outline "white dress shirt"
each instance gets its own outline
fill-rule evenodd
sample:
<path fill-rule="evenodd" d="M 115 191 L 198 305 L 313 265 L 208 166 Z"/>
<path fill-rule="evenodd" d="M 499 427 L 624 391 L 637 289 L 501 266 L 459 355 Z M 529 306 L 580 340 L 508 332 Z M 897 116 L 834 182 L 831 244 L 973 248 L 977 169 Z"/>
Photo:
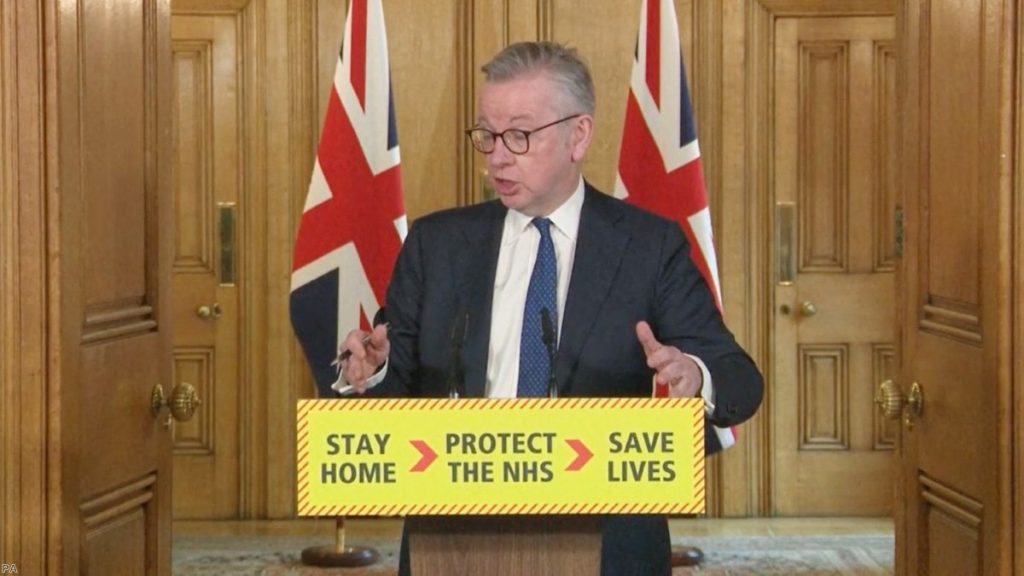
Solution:
<path fill-rule="evenodd" d="M 492 316 L 488 357 L 486 396 L 494 398 L 511 398 L 517 395 L 521 335 L 526 298 L 540 240 L 540 233 L 532 223 L 533 217 L 510 209 L 506 215 L 497 264 L 492 301 Z M 546 217 L 552 222 L 551 233 L 557 264 L 557 334 L 561 333 L 563 313 L 569 286 L 584 195 L 584 187 L 582 177 L 575 191 L 560 207 Z"/>

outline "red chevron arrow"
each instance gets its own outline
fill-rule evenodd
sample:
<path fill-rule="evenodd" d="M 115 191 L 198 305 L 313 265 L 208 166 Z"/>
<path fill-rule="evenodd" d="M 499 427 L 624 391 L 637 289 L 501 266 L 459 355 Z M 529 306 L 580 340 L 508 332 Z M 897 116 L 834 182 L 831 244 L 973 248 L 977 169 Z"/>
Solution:
<path fill-rule="evenodd" d="M 412 472 L 421 472 L 426 470 L 437 458 L 436 452 L 423 440 L 410 440 L 410 442 L 421 454 L 421 459 L 409 470 Z"/>
<path fill-rule="evenodd" d="M 578 471 L 593 457 L 593 453 L 585 446 L 581 440 L 575 439 L 567 439 L 566 442 L 577 454 L 576 458 L 566 469 L 566 471 Z"/>

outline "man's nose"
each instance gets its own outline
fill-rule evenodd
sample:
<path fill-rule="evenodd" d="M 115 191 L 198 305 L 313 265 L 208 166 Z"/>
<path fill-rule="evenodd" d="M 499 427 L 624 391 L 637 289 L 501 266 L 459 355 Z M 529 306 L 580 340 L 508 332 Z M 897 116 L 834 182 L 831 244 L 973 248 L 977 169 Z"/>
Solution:
<path fill-rule="evenodd" d="M 495 139 L 494 149 L 487 157 L 488 163 L 497 166 L 502 166 L 510 164 L 514 159 L 515 155 L 509 151 L 503 139 L 499 137 Z"/>

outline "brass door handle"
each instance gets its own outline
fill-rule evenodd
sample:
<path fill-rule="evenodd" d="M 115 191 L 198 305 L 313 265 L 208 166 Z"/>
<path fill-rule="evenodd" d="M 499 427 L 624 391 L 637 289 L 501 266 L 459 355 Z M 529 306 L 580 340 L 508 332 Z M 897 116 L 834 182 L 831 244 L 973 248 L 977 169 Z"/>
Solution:
<path fill-rule="evenodd" d="M 808 317 L 814 316 L 817 312 L 816 306 L 810 301 L 803 301 L 800 306 L 800 312 L 803 316 Z"/>
<path fill-rule="evenodd" d="M 223 311 L 219 304 L 215 302 L 212 306 L 200 305 L 196 311 L 197 316 L 204 319 L 212 317 L 217 318 L 221 317 Z"/>
<path fill-rule="evenodd" d="M 885 418 L 892 420 L 898 419 L 902 411 L 905 401 L 902 392 L 892 381 L 887 379 L 880 384 L 876 393 L 874 400 L 875 404 L 880 408 L 882 413 Z"/>
<path fill-rule="evenodd" d="M 192 418 L 201 401 L 194 387 L 186 382 L 174 386 L 170 398 L 165 397 L 162 385 L 158 384 L 153 388 L 151 399 L 151 409 L 154 415 L 158 415 L 162 408 L 166 406 L 169 410 L 172 417 L 179 422 L 185 422 Z"/>
<path fill-rule="evenodd" d="M 901 413 L 907 430 L 912 430 L 916 421 L 922 416 L 924 403 L 922 387 L 916 381 L 912 384 L 910 393 L 905 398 L 899 387 L 890 380 L 885 380 L 880 384 L 875 396 L 875 404 L 879 407 L 886 418 L 892 420 L 898 419 Z"/>
<path fill-rule="evenodd" d="M 923 407 L 924 401 L 922 388 L 918 382 L 913 382 L 910 393 L 907 398 L 907 404 L 904 413 L 904 423 L 908 431 L 912 430 L 915 422 L 920 419 L 923 413 Z"/>

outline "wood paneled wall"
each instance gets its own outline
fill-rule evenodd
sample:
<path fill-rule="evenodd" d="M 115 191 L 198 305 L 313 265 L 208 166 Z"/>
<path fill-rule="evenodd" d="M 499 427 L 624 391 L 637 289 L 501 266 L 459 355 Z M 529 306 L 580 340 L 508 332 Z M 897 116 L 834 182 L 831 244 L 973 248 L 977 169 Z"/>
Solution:
<path fill-rule="evenodd" d="M 313 394 L 313 386 L 292 333 L 287 310 L 292 244 L 308 183 L 347 8 L 346 0 L 216 0 L 173 0 L 173 13 L 219 12 L 236 15 L 241 75 L 239 133 L 241 143 L 240 268 L 239 517 L 291 518 L 294 508 L 294 400 Z M 640 4 L 615 0 L 384 0 L 408 214 L 411 219 L 433 210 L 483 199 L 482 166 L 461 133 L 474 117 L 480 65 L 505 43 L 527 39 L 551 39 L 577 45 L 592 65 L 598 92 L 598 131 L 584 170 L 589 181 L 608 191 L 613 185 Z M 676 0 L 683 50 L 696 115 L 713 218 L 728 324 L 766 373 L 771 371 L 768 227 L 771 205 L 771 152 L 772 36 L 776 18 L 834 14 L 892 14 L 896 0 Z M 0 487 L 4 492 L 0 533 L 5 559 L 16 558 L 11 548 L 60 528 L 45 521 L 49 514 L 44 488 L 59 476 L 59 469 L 47 471 L 45 453 L 60 442 L 59 432 L 46 429 L 47 386 L 57 385 L 46 373 L 46 238 L 43 79 L 44 67 L 43 6 L 5 3 L 0 7 L 0 245 L 0 348 L 0 390 L 3 394 L 0 446 Z M 752 517 L 771 513 L 771 382 L 765 406 L 753 420 L 740 428 L 740 443 L 709 465 L 709 514 Z"/>
<path fill-rule="evenodd" d="M 486 0 L 429 2 L 384 0 L 399 137 L 406 207 L 410 220 L 434 210 L 478 201 L 486 197 L 481 159 L 473 153 L 461 131 L 475 118 L 475 93 L 481 81 L 479 67 L 503 46 L 518 40 L 550 39 L 576 45 L 592 66 L 597 92 L 597 132 L 584 168 L 586 178 L 605 191 L 613 188 L 640 7 L 639 2 L 562 0 Z M 265 283 L 265 326 L 256 332 L 267 335 L 261 368 L 252 371 L 266 377 L 261 393 L 250 393 L 253 430 L 274 430 L 263 445 L 254 437 L 242 460 L 251 472 L 243 500 L 251 502 L 249 516 L 289 517 L 293 509 L 294 399 L 313 394 L 313 387 L 287 320 L 289 251 L 304 200 L 318 134 L 342 36 L 347 3 L 343 0 L 321 0 L 307 4 L 265 0 L 263 85 L 268 112 L 265 119 L 267 153 L 265 215 L 253 212 L 254 222 L 265 222 L 265 236 L 254 235 L 256 250 L 265 245 L 265 276 L 253 275 L 251 280 Z M 759 126 L 752 124 L 747 91 L 754 58 L 747 38 L 768 9 L 760 1 L 676 0 L 676 9 L 699 132 L 719 255 L 727 320 L 739 339 L 759 362 L 764 362 L 765 324 L 759 320 L 765 295 L 758 283 L 766 271 L 763 232 L 757 220 L 766 214 L 765 199 L 759 205 L 748 184 L 750 152 L 746 142 Z M 712 515 L 748 516 L 767 513 L 765 412 L 741 428 L 739 445 L 709 465 L 709 509 Z"/>
<path fill-rule="evenodd" d="M 61 245 L 58 95 L 58 18 L 79 2 L 0 2 L 0 561 L 17 563 L 20 573 L 74 572 L 80 517 L 63 515 L 79 508 L 78 494 L 66 493 L 65 464 L 75 459 L 77 420 L 66 418 L 69 402 L 61 392 L 69 352 L 62 348 Z M 239 508 L 240 517 L 291 517 L 294 505 L 294 401 L 313 390 L 291 331 L 287 310 L 292 240 L 304 198 L 346 8 L 346 0 L 173 0 L 174 11 L 219 11 L 237 18 L 241 105 L 239 137 L 244 146 L 239 174 L 244 184 L 241 357 Z M 412 219 L 434 209 L 477 201 L 483 196 L 479 159 L 469 151 L 460 130 L 472 120 L 479 65 L 499 47 L 513 40 L 541 38 L 577 44 L 591 61 L 599 89 L 598 132 L 586 170 L 589 180 L 608 190 L 612 184 L 639 2 L 603 0 L 385 0 L 409 215 Z M 779 18 L 891 14 L 900 3 L 891 0 L 675 0 L 696 113 L 713 213 L 728 323 L 765 372 L 772 371 L 768 231 L 772 206 L 773 36 Z M 734 517 L 772 513 L 772 382 L 764 406 L 756 418 L 741 428 L 741 443 L 710 465 L 710 514 Z M 1011 183 L 1012 253 L 1013 353 L 1021 349 L 1021 237 L 1021 124 L 1016 121 L 998 136 L 1009 141 L 1011 167 L 998 177 Z M 1000 388 L 1000 470 L 1012 468 L 1012 479 L 999 487 L 1003 494 L 1018 493 L 1022 470 L 1020 354 L 1015 354 L 1012 389 Z M 1008 10 L 992 13 L 992 22 L 1012 38 L 1012 54 L 999 61 L 1009 93 L 1001 113 L 1010 118 L 1020 110 L 1022 45 L 1017 1 L 985 2 Z M 1020 547 L 1023 532 L 1004 526 L 999 537 Z M 1005 551 L 998 562 L 1020 568 L 1021 557 Z M 1000 522 L 1024 517 L 1019 500 Z M 149 0 L 165 9 L 167 0 Z"/>

